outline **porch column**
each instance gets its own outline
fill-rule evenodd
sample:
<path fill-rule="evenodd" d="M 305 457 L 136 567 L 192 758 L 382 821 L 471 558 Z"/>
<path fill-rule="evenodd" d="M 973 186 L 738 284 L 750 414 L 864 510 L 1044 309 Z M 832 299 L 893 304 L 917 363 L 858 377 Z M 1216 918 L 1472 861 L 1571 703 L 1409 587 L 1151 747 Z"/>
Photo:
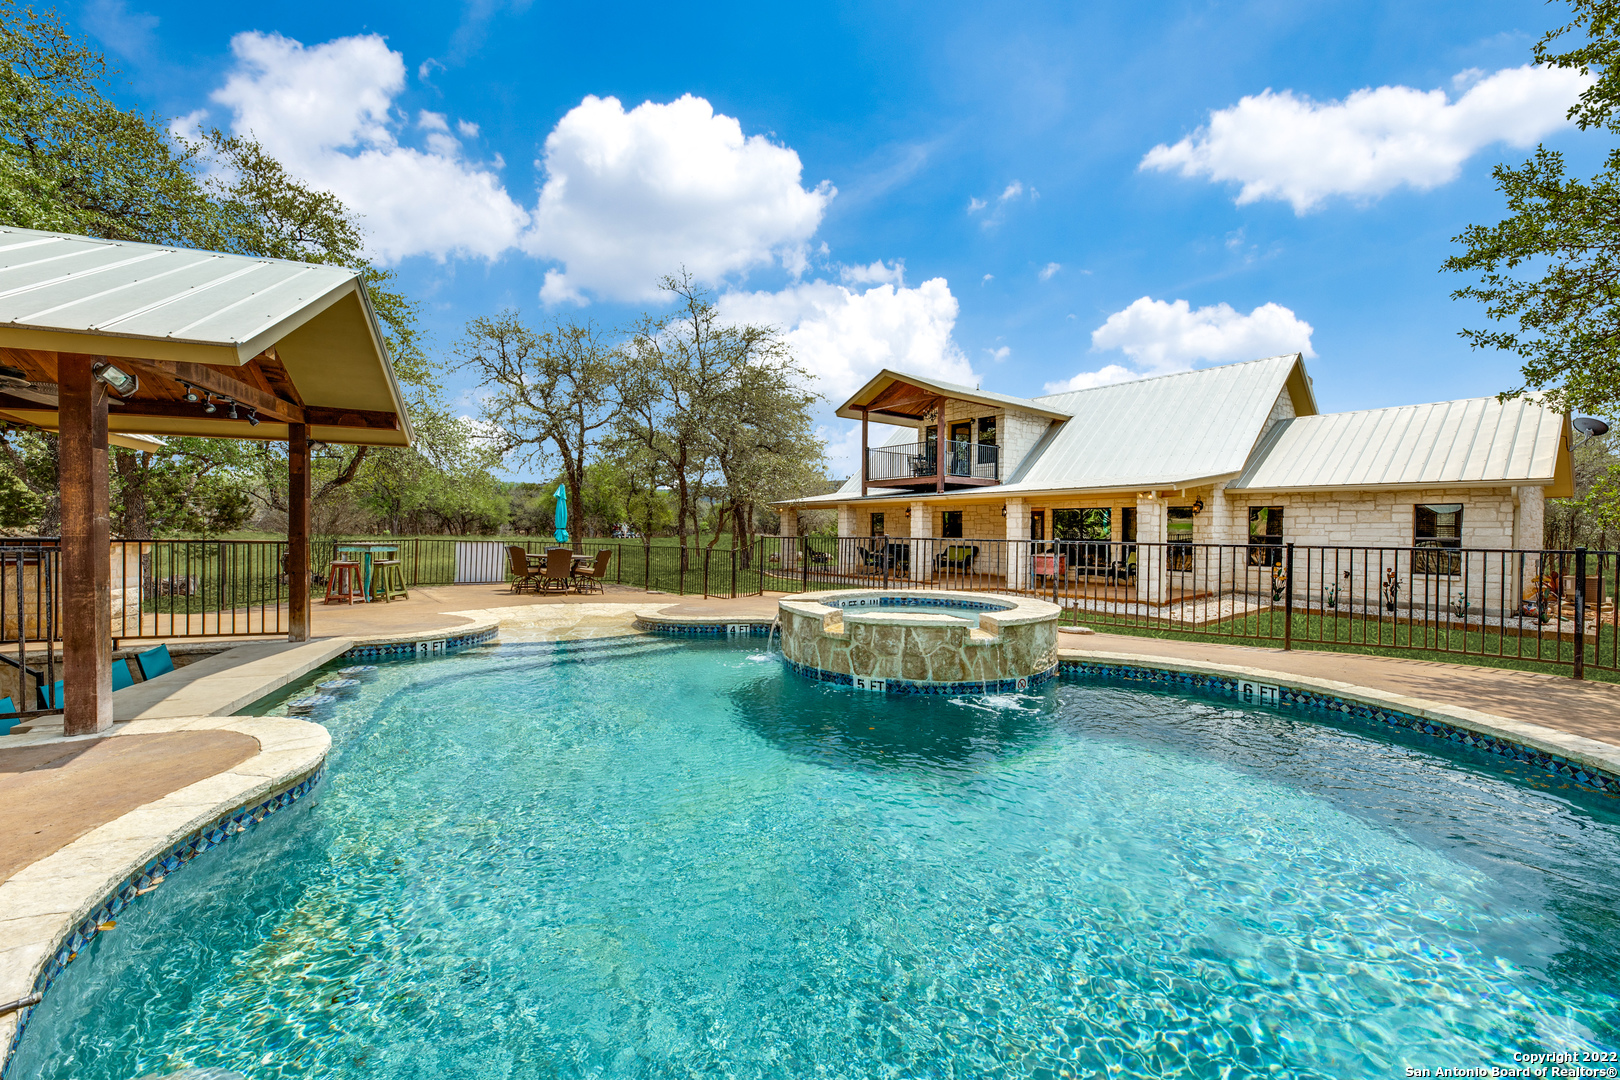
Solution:
<path fill-rule="evenodd" d="M 852 537 L 857 535 L 857 511 L 853 504 L 844 503 L 837 506 L 837 536 L 842 537 Z"/>
<path fill-rule="evenodd" d="M 1234 547 L 1239 541 L 1235 538 L 1232 508 L 1226 494 L 1226 481 L 1214 485 L 1204 510 L 1195 524 L 1195 529 L 1203 527 L 1203 536 L 1194 537 L 1201 543 L 1217 545 L 1208 561 L 1208 572 L 1202 587 L 1219 596 L 1224 595 L 1236 582 L 1236 570 L 1241 564 L 1242 553 Z M 1194 564 L 1201 571 L 1205 569 L 1205 560 L 1201 555 Z"/>
<path fill-rule="evenodd" d="M 937 419 L 936 446 L 937 476 L 936 475 L 937 492 L 943 493 L 945 489 L 945 481 L 947 462 L 945 399 L 940 397 L 937 402 Z"/>
<path fill-rule="evenodd" d="M 1007 544 L 1007 587 L 1011 590 L 1023 591 L 1029 588 L 1031 583 L 1030 568 L 1031 551 L 1030 538 L 1030 516 L 1025 500 L 1021 498 L 1008 498 L 1005 503 L 1005 533 Z"/>
<path fill-rule="evenodd" d="M 1137 498 L 1138 559 L 1137 599 L 1151 604 L 1162 604 L 1168 596 L 1167 503 L 1154 492 Z"/>
<path fill-rule="evenodd" d="M 287 573 L 289 593 L 289 642 L 309 641 L 311 627 L 310 578 L 311 565 L 310 522 L 311 482 L 308 425 L 289 424 L 288 562 Z"/>
<path fill-rule="evenodd" d="M 861 481 L 861 494 L 863 498 L 867 496 L 869 475 L 868 429 L 869 411 L 864 405 L 861 409 L 861 459 L 860 463 Z"/>
<path fill-rule="evenodd" d="M 62 593 L 64 659 L 65 735 L 87 735 L 106 730 L 112 722 L 111 659 L 111 575 L 108 466 L 108 407 L 106 386 L 92 375 L 94 356 L 63 354 L 58 357 L 59 407 L 59 487 L 61 503 Z"/>
<path fill-rule="evenodd" d="M 797 539 L 799 534 L 798 515 L 796 508 L 781 508 L 779 512 L 779 537 L 786 538 L 778 543 L 779 563 L 784 570 L 798 565 L 798 550 Z"/>
<path fill-rule="evenodd" d="M 931 575 L 933 551 L 933 531 L 932 514 L 929 505 L 919 500 L 910 504 L 910 560 L 910 578 L 915 581 L 928 581 Z"/>

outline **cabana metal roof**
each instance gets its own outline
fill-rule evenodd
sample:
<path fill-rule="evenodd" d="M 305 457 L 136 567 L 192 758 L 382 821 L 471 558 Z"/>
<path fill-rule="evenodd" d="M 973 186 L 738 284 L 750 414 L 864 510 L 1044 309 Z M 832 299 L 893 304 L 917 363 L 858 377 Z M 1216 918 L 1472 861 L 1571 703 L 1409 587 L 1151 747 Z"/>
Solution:
<path fill-rule="evenodd" d="M 1504 402 L 1492 397 L 1305 417 L 1280 422 L 1268 434 L 1240 476 L 1227 486 L 1232 489 L 1285 490 L 1410 486 L 1552 484 L 1569 476 L 1568 418 L 1531 399 L 1519 398 Z"/>
<path fill-rule="evenodd" d="M 289 422 L 309 423 L 311 439 L 328 442 L 404 446 L 413 438 L 402 397 L 362 279 L 344 268 L 0 227 L 0 364 L 15 370 L 0 373 L 0 417 L 51 429 L 56 428 L 56 355 L 98 355 L 140 377 L 140 389 L 127 400 L 112 396 L 108 427 L 113 432 L 286 440 Z M 222 402 L 212 414 L 186 399 L 185 382 Z M 225 398 L 239 405 L 232 420 Z M 261 423 L 247 423 L 250 411 Z"/>

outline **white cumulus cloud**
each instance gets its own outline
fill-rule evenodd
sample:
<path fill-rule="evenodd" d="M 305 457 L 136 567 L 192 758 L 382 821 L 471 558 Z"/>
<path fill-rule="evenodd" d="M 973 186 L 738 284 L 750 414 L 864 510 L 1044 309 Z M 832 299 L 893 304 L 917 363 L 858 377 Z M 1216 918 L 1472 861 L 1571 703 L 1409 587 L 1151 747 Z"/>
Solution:
<path fill-rule="evenodd" d="M 801 186 L 802 166 L 797 152 L 758 135 L 745 136 L 738 120 L 715 112 L 708 101 L 687 95 L 665 105 L 646 101 L 627 112 L 616 98 L 589 96 L 562 118 L 546 140 L 542 165 L 547 176 L 524 250 L 564 264 L 548 276 L 542 298 L 552 302 L 590 295 L 628 300 L 656 298 L 658 277 L 686 268 L 701 280 L 711 281 L 778 261 L 791 272 L 804 269 L 807 245 L 836 190 L 826 181 L 808 190 Z"/>
<path fill-rule="evenodd" d="M 1424 91 L 1402 85 L 1360 89 L 1340 101 L 1318 102 L 1288 90 L 1243 97 L 1236 105 L 1211 112 L 1208 124 L 1172 145 L 1157 145 L 1144 156 L 1140 168 L 1179 172 L 1184 177 L 1239 183 L 1238 205 L 1274 198 L 1288 202 L 1301 214 L 1334 195 L 1367 202 L 1404 185 L 1423 191 L 1455 180 L 1465 159 L 1497 141 L 1524 148 L 1567 123 L 1565 113 L 1591 79 L 1572 71 L 1524 65 L 1481 77 L 1478 71 L 1463 72 L 1453 80 L 1454 97 L 1439 89 Z"/>
<path fill-rule="evenodd" d="M 1168 302 L 1144 296 L 1112 315 L 1092 333 L 1093 348 L 1100 350 L 1118 349 L 1138 365 L 1156 373 L 1187 369 L 1199 361 L 1220 362 L 1254 359 L 1298 351 L 1311 358 L 1315 355 L 1310 342 L 1313 328 L 1287 308 L 1275 303 L 1261 304 L 1245 315 L 1224 303 L 1193 309 L 1185 299 Z"/>
<path fill-rule="evenodd" d="M 944 278 L 934 278 L 910 288 L 888 282 L 861 290 L 825 281 L 806 282 L 777 292 L 729 292 L 717 301 L 722 315 L 731 321 L 770 324 L 781 330 L 797 358 L 816 379 L 815 391 L 826 396 L 821 405 L 824 435 L 829 441 L 829 456 L 835 475 L 848 475 L 858 464 L 858 430 L 852 445 L 848 422 L 832 418 L 832 411 L 883 367 L 907 371 L 974 386 L 979 378 L 952 336 L 959 305 Z"/>
<path fill-rule="evenodd" d="M 1048 262 L 1038 273 L 1038 279 L 1043 282 L 1048 281 L 1062 269 L 1061 264 L 1054 262 Z"/>
<path fill-rule="evenodd" d="M 211 99 L 231 112 L 230 130 L 257 138 L 293 175 L 335 194 L 361 216 L 372 254 L 385 262 L 419 254 L 494 256 L 515 244 L 529 223 L 529 215 L 511 199 L 494 170 L 465 158 L 443 115 L 425 112 L 418 115 L 426 149 L 401 144 L 398 133 L 406 126 L 391 106 L 406 84 L 404 59 L 376 34 L 346 37 L 311 47 L 277 34 L 246 32 L 231 39 L 235 68 Z"/>
<path fill-rule="evenodd" d="M 1119 382 L 1134 380 L 1143 376 L 1117 364 L 1109 364 L 1095 371 L 1082 371 L 1068 379 L 1046 383 L 1043 390 L 1047 394 L 1053 394 L 1083 390 Z"/>

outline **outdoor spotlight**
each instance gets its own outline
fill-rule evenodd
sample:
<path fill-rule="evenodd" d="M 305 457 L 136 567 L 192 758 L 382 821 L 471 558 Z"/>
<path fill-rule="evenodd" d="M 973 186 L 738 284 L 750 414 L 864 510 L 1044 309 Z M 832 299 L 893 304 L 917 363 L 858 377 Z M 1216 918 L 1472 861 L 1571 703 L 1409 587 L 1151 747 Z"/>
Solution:
<path fill-rule="evenodd" d="M 206 401 L 204 411 L 209 414 L 216 412 L 216 406 L 211 398 Z"/>
<path fill-rule="evenodd" d="M 233 399 L 230 403 L 230 409 L 229 418 L 234 420 L 239 419 L 237 411 L 237 404 Z"/>
<path fill-rule="evenodd" d="M 137 377 L 105 361 L 98 361 L 92 365 L 92 374 L 106 385 L 121 398 L 129 398 L 139 389 L 139 382 Z"/>
<path fill-rule="evenodd" d="M 260 422 L 255 410 L 249 409 L 247 420 L 250 426 L 257 426 Z"/>
<path fill-rule="evenodd" d="M 197 403 L 200 399 L 195 388 L 189 383 L 182 382 L 181 385 L 186 389 L 185 400 L 189 403 Z"/>

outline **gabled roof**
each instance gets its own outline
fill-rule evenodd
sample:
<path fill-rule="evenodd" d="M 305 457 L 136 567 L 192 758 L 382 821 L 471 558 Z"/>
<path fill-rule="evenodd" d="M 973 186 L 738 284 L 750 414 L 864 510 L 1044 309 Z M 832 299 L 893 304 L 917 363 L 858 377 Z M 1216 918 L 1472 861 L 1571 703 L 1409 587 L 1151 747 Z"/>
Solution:
<path fill-rule="evenodd" d="M 1492 397 L 1303 417 L 1277 424 L 1239 477 L 1228 486 L 1233 489 L 1284 490 L 1463 484 L 1555 484 L 1568 448 L 1567 418 L 1531 399 L 1517 398 L 1504 402 Z"/>
<path fill-rule="evenodd" d="M 861 407 L 881 403 L 889 392 L 902 392 L 908 387 L 952 400 L 972 402 L 994 408 L 1011 408 L 1058 420 L 1066 419 L 1069 414 L 1038 399 L 1028 399 L 988 392 L 938 380 L 929 377 L 883 369 L 836 411 L 840 418 L 858 420 L 862 418 Z M 916 417 L 920 412 L 901 412 L 891 415 L 903 417 Z M 883 418 L 873 413 L 873 422 L 884 422 Z"/>
<path fill-rule="evenodd" d="M 20 370 L 37 391 L 4 405 L 5 416 L 54 428 L 54 398 L 56 355 L 83 354 L 141 362 L 142 389 L 128 402 L 115 402 L 108 421 L 114 431 L 286 439 L 286 424 L 266 421 L 257 428 L 180 406 L 171 375 L 189 365 L 208 365 L 244 385 L 233 397 L 245 405 L 267 394 L 308 413 L 312 439 L 408 446 L 411 434 L 403 400 L 363 280 L 346 268 L 0 227 L 0 363 Z"/>
<path fill-rule="evenodd" d="M 1184 485 L 1239 473 L 1260 439 L 1274 405 L 1285 387 L 1290 391 L 1295 413 L 1314 413 L 1317 407 L 1299 354 L 1289 354 L 1042 397 L 1038 400 L 1073 416 L 1034 450 L 999 489 L 1010 493 L 1073 488 L 1147 488 Z"/>
<path fill-rule="evenodd" d="M 1001 485 L 954 493 L 962 498 L 1069 490 L 1136 490 L 1185 486 L 1238 475 L 1256 447 L 1279 396 L 1287 389 L 1296 413 L 1316 413 L 1314 394 L 1299 354 L 1290 354 L 1030 399 L 1005 399 L 1039 407 L 1048 416 L 1068 417 L 1053 426 Z M 861 493 L 858 472 L 835 495 L 814 497 L 816 503 L 836 502 Z M 889 439 L 890 446 L 915 440 L 915 431 L 903 429 Z M 907 494 L 899 491 L 872 487 L 867 497 Z M 894 378 L 917 384 L 915 377 L 901 374 Z M 910 498 L 939 496 L 909 494 Z"/>

